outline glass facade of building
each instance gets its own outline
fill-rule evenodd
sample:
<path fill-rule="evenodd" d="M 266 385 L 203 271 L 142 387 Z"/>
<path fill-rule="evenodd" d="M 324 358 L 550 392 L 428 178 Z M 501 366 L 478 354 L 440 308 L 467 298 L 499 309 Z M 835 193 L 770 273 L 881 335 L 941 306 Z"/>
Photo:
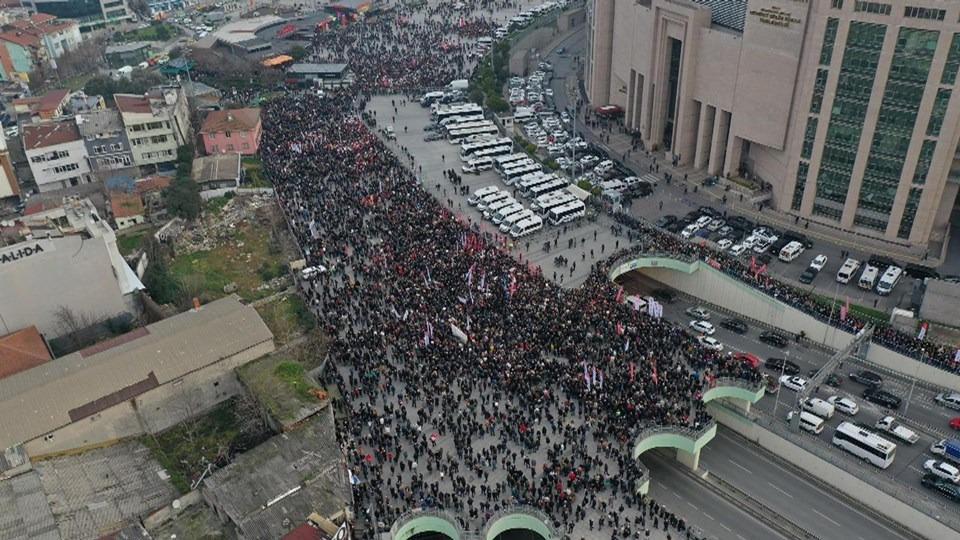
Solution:
<path fill-rule="evenodd" d="M 886 230 L 911 140 L 940 32 L 902 27 L 899 32 L 891 65 L 858 199 L 858 204 L 854 220 L 857 225 L 880 231 Z"/>
<path fill-rule="evenodd" d="M 816 197 L 813 212 L 817 215 L 839 221 L 847 196 L 868 105 L 873 92 L 877 68 L 887 28 L 884 24 L 855 21 L 850 23 L 835 95 L 816 184 Z"/>
<path fill-rule="evenodd" d="M 683 45 L 681 41 L 673 38 L 669 38 L 668 80 L 668 97 L 667 110 L 662 141 L 665 150 L 672 149 L 675 122 L 676 120 L 677 104 L 680 80 L 680 69 L 682 57 L 682 49 Z"/>

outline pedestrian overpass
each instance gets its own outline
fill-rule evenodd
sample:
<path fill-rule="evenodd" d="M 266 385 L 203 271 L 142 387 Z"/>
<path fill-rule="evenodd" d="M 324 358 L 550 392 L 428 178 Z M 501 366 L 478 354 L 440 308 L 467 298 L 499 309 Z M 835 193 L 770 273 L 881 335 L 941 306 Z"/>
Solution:
<path fill-rule="evenodd" d="M 549 517 L 541 511 L 533 507 L 521 505 L 514 505 L 499 511 L 489 518 L 480 532 L 466 531 L 457 516 L 449 511 L 430 509 L 419 509 L 409 511 L 396 520 L 390 530 L 391 540 L 560 540 L 561 536 L 554 527 Z"/>

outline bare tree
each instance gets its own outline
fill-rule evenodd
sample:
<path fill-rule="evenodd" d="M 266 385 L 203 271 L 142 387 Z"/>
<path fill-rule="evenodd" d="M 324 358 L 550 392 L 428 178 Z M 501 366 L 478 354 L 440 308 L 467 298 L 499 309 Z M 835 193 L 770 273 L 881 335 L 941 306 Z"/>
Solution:
<path fill-rule="evenodd" d="M 72 350 L 78 349 L 91 344 L 96 337 L 96 333 L 93 327 L 101 321 L 90 314 L 86 312 L 78 312 L 66 305 L 61 305 L 54 311 L 54 317 L 58 333 L 70 342 Z"/>

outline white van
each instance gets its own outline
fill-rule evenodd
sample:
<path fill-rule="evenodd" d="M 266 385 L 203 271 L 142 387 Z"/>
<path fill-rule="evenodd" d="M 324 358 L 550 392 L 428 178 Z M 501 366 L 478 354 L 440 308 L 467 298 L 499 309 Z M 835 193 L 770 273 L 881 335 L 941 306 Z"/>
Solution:
<path fill-rule="evenodd" d="M 511 238 L 518 239 L 533 233 L 543 228 L 543 220 L 538 216 L 533 216 L 516 223 L 510 230 Z"/>
<path fill-rule="evenodd" d="M 474 206 L 478 204 L 482 198 L 497 192 L 500 190 L 497 186 L 486 186 L 475 191 L 467 200 L 469 205 Z"/>
<path fill-rule="evenodd" d="M 859 280 L 858 285 L 861 289 L 870 290 L 874 288 L 879 275 L 879 269 L 871 264 L 867 264 L 863 271 Z"/>
<path fill-rule="evenodd" d="M 465 173 L 477 173 L 492 169 L 493 165 L 493 159 L 489 157 L 483 157 L 468 161 L 467 163 L 462 166 L 462 171 Z"/>
<path fill-rule="evenodd" d="M 881 277 L 876 287 L 876 291 L 879 295 L 884 296 L 889 295 L 899 282 L 903 274 L 903 269 L 896 266 L 890 266 Z"/>
<path fill-rule="evenodd" d="M 477 204 L 477 209 L 481 211 L 485 210 L 493 203 L 504 199 L 511 198 L 510 194 L 505 191 L 498 191 L 498 192 L 490 194 L 480 198 Z"/>
<path fill-rule="evenodd" d="M 645 312 L 647 308 L 647 301 L 635 295 L 628 295 L 625 299 L 625 303 L 629 304 L 635 311 L 641 311 Z"/>
<path fill-rule="evenodd" d="M 845 284 L 849 283 L 853 276 L 859 268 L 861 263 L 855 259 L 851 258 L 848 258 L 838 271 L 836 279 L 839 282 Z"/>
<path fill-rule="evenodd" d="M 425 94 L 420 98 L 420 102 L 421 106 L 428 106 L 440 99 L 444 96 L 444 92 L 440 91 L 433 91 Z"/>
<path fill-rule="evenodd" d="M 782 248 L 778 256 L 781 261 L 789 263 L 796 259 L 804 250 L 803 244 L 798 241 L 792 241 Z"/>
<path fill-rule="evenodd" d="M 483 211 L 483 218 L 490 219 L 501 209 L 518 203 L 513 197 L 508 197 L 503 199 L 490 203 L 488 207 Z"/>
<path fill-rule="evenodd" d="M 805 411 L 810 412 L 822 418 L 828 419 L 832 418 L 835 412 L 835 406 L 827 401 L 814 397 L 803 400 L 801 403 L 801 408 Z"/>
<path fill-rule="evenodd" d="M 499 227 L 500 232 L 509 233 L 515 223 L 516 224 L 536 215 L 532 210 L 527 209 L 510 215 L 505 217 Z"/>
<path fill-rule="evenodd" d="M 499 209 L 492 215 L 492 220 L 495 225 L 500 225 L 508 217 L 514 214 L 522 212 L 524 210 L 524 206 L 520 203 L 515 203 Z"/>
<path fill-rule="evenodd" d="M 488 46 L 492 45 L 493 39 L 493 38 L 488 36 L 484 36 L 479 38 L 478 38 L 477 42 L 479 45 Z"/>
<path fill-rule="evenodd" d="M 804 411 L 800 413 L 799 424 L 800 428 L 816 435 L 818 435 L 823 431 L 824 425 L 824 420 L 821 418 L 809 412 Z M 787 416 L 787 421 L 792 421 L 796 411 L 790 411 Z"/>

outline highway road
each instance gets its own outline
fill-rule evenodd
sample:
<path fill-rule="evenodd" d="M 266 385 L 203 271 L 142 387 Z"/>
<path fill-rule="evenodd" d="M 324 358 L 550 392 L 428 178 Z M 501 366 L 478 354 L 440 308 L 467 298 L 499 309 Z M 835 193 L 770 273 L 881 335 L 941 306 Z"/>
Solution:
<path fill-rule="evenodd" d="M 779 539 L 784 537 L 752 517 L 736 505 L 721 497 L 706 487 L 699 481 L 678 468 L 685 467 L 676 462 L 669 451 L 652 451 L 642 455 L 641 460 L 650 471 L 651 478 L 649 495 L 672 511 L 684 516 L 689 523 L 699 528 L 710 536 L 722 539 L 737 540 L 756 540 Z"/>
<path fill-rule="evenodd" d="M 715 439 L 709 443 L 701 453 L 701 467 L 757 498 L 783 516 L 822 539 L 842 538 L 852 540 L 894 540 L 904 537 L 901 533 L 865 514 L 862 508 L 852 506 L 815 483 L 774 460 L 763 450 L 721 426 Z"/>
<path fill-rule="evenodd" d="M 802 443 L 826 447 L 837 464 L 869 481 L 871 476 L 895 481 L 897 486 L 902 489 L 901 498 L 922 505 L 928 510 L 960 520 L 960 506 L 928 491 L 920 485 L 924 461 L 938 457 L 929 452 L 930 443 L 941 438 L 940 434 L 917 426 L 930 425 L 943 430 L 951 412 L 932 401 L 937 392 L 946 390 L 918 384 L 914 387 L 911 403 L 904 416 L 904 424 L 914 428 L 921 437 L 914 446 L 881 433 L 884 437 L 898 444 L 896 459 L 888 469 L 882 470 L 866 464 L 857 458 L 832 446 L 830 442 L 837 424 L 850 419 L 871 425 L 890 412 L 862 399 L 860 394 L 865 387 L 850 380 L 846 375 L 863 367 L 852 360 L 844 361 L 840 388 L 823 385 L 814 395 L 823 399 L 833 395 L 841 395 L 852 399 L 861 407 L 856 417 L 848 417 L 838 412 L 828 423 L 818 438 L 806 432 L 797 435 Z M 747 334 L 741 335 L 718 326 L 719 322 L 727 317 L 713 310 L 710 321 L 718 328 L 713 336 L 724 344 L 725 351 L 752 353 L 765 360 L 771 357 L 787 358 L 800 366 L 802 376 L 826 363 L 830 356 L 820 349 L 791 343 L 784 349 L 777 349 L 757 340 L 761 329 L 751 324 Z M 794 407 L 796 398 L 794 392 L 782 387 L 778 404 L 776 395 L 769 394 L 753 407 L 755 411 L 765 413 L 786 423 L 785 415 Z M 624 280 L 625 290 L 630 294 L 646 295 L 663 285 L 635 271 Z M 907 377 L 870 367 L 882 375 L 885 388 L 906 400 L 912 384 Z M 692 319 L 683 311 L 697 303 L 679 299 L 671 304 L 664 304 L 664 318 L 686 325 Z M 764 370 L 778 378 L 781 373 Z M 760 495 L 752 487 L 748 492 Z"/>

